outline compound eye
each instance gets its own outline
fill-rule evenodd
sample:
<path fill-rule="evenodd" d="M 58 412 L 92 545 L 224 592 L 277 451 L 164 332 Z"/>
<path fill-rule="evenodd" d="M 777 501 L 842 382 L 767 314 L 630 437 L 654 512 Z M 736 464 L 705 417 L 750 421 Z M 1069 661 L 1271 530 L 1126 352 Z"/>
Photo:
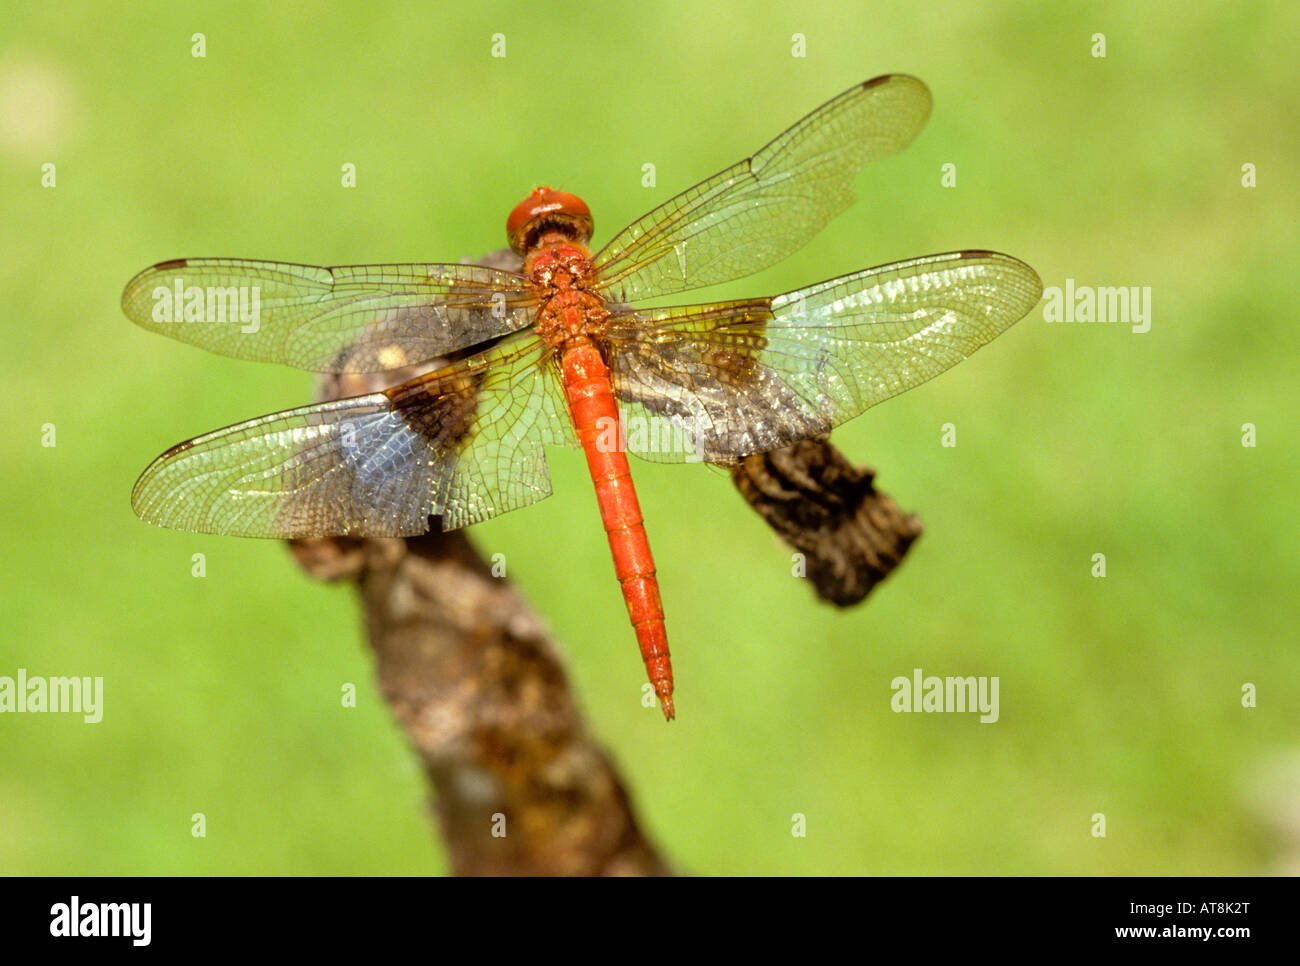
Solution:
<path fill-rule="evenodd" d="M 527 250 L 527 235 L 530 227 L 544 220 L 568 226 L 579 235 L 575 240 L 585 243 L 590 237 L 593 221 L 589 208 L 583 200 L 575 195 L 545 187 L 539 187 L 513 209 L 507 221 L 507 233 L 512 249 L 521 254 Z"/>

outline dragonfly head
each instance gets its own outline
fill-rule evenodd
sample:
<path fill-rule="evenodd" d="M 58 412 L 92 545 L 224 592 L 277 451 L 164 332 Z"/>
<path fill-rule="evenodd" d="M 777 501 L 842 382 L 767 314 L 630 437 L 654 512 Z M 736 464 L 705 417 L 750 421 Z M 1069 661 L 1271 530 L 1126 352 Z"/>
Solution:
<path fill-rule="evenodd" d="M 593 229 L 593 220 L 588 206 L 578 196 L 540 186 L 514 208 L 507 221 L 507 232 L 511 248 L 518 254 L 525 255 L 546 235 L 555 235 L 564 240 L 584 245 L 590 239 Z"/>

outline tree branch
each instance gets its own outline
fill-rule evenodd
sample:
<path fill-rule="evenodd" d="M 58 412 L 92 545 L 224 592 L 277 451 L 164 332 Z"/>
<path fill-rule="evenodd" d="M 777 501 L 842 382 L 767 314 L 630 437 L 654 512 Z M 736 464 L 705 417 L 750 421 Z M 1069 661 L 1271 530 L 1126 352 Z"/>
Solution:
<path fill-rule="evenodd" d="M 917 516 L 902 513 L 890 497 L 874 488 L 874 472 L 866 467 L 855 467 L 826 439 L 803 440 L 780 450 L 750 456 L 729 468 L 738 492 L 785 542 L 806 556 L 807 576 L 820 598 L 841 607 L 856 605 L 901 564 L 903 557 L 923 531 Z"/>
<path fill-rule="evenodd" d="M 494 577 L 462 532 L 435 531 L 403 540 L 329 538 L 292 541 L 294 554 L 308 572 L 325 579 L 354 578 L 359 586 L 380 689 L 419 756 L 436 793 L 436 812 L 454 872 L 459 875 L 662 875 L 669 870 L 639 830 L 618 774 L 587 731 L 571 695 L 559 653 L 539 621 L 508 582 Z"/>

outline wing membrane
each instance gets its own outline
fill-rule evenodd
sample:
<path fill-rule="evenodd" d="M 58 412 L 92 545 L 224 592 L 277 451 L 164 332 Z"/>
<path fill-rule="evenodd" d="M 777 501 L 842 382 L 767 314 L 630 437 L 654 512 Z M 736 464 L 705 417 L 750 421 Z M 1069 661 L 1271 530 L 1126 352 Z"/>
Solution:
<path fill-rule="evenodd" d="M 549 351 L 530 337 L 518 336 L 479 354 L 390 390 L 265 416 L 211 433 L 170 449 L 148 467 L 135 486 L 131 502 L 138 516 L 151 523 L 180 530 L 258 537 L 355 536 L 407 536 L 426 532 L 430 515 L 441 514 L 444 529 L 455 529 L 537 501 L 551 493 L 543 445 L 576 443 Z"/>
<path fill-rule="evenodd" d="M 142 327 L 223 355 L 250 360 L 277 362 L 316 372 L 367 372 L 388 370 L 432 359 L 522 328 L 532 323 L 536 304 L 524 276 L 476 265 L 422 264 L 320 267 L 239 259 L 181 259 L 147 268 L 128 283 L 121 299 L 125 315 Z"/>
<path fill-rule="evenodd" d="M 1041 281 L 1030 267 L 1004 254 L 974 251 L 926 256 L 862 271 L 771 298 L 615 314 L 606 335 L 614 386 L 628 430 L 629 450 L 656 461 L 695 459 L 723 463 L 823 434 L 874 405 L 924 382 L 966 358 L 1026 314 L 1041 296 Z M 666 421 L 680 429 L 688 445 L 641 452 L 632 444 L 634 429 Z"/>
<path fill-rule="evenodd" d="M 620 303 L 680 292 L 746 276 L 777 262 L 798 249 L 853 200 L 852 180 L 857 170 L 867 162 L 903 149 L 921 129 L 932 105 L 929 91 L 920 80 L 906 75 L 887 75 L 860 84 L 831 100 L 781 134 L 759 152 L 666 202 L 623 230 L 594 257 L 606 294 Z"/>

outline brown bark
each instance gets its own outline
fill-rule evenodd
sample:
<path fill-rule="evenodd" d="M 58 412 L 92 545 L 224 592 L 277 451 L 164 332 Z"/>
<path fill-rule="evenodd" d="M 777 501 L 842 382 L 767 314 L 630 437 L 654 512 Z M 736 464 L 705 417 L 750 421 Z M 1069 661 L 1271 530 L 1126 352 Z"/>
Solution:
<path fill-rule="evenodd" d="M 462 533 L 435 531 L 420 537 L 397 540 L 328 538 L 292 541 L 295 557 L 309 572 L 326 579 L 350 578 L 358 581 L 379 687 L 420 758 L 435 791 L 437 815 L 453 871 L 459 875 L 661 875 L 669 871 L 639 829 L 619 777 L 586 729 L 568 687 L 560 655 L 539 621 L 509 583 L 496 578 Z"/>
<path fill-rule="evenodd" d="M 902 512 L 888 495 L 874 488 L 874 473 L 870 468 L 853 466 L 828 440 L 804 440 L 780 450 L 751 456 L 728 468 L 739 493 L 785 542 L 805 555 L 807 577 L 822 600 L 844 607 L 859 603 L 902 562 L 904 555 L 923 530 L 917 517 Z"/>

